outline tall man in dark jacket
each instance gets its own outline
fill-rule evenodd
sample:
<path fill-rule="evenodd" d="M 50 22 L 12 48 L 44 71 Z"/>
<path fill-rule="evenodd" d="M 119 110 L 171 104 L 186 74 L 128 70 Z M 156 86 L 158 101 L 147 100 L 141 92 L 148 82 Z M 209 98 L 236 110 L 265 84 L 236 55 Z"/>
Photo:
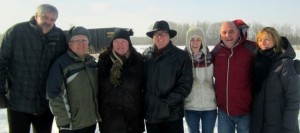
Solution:
<path fill-rule="evenodd" d="M 30 21 L 17 24 L 8 29 L 3 38 L 0 51 L 0 108 L 7 108 L 7 111 L 10 133 L 25 133 L 30 131 L 30 126 L 32 123 L 34 132 L 39 133 L 51 133 L 53 117 L 49 109 L 49 105 L 46 99 L 46 80 L 49 68 L 54 59 L 66 51 L 67 47 L 63 31 L 55 26 L 55 22 L 58 17 L 58 12 L 55 6 L 47 4 L 43 4 L 37 7 L 36 14 L 30 20 Z"/>
<path fill-rule="evenodd" d="M 184 100 L 189 94 L 191 90 L 193 78 L 192 75 L 192 63 L 187 53 L 173 45 L 170 39 L 176 36 L 177 32 L 170 29 L 168 23 L 165 21 L 157 21 L 153 27 L 153 31 L 147 32 L 147 36 L 153 39 L 154 45 L 146 49 L 143 53 L 144 58 L 145 62 L 146 81 L 146 88 L 145 92 L 146 102 L 146 117 L 145 115 L 146 123 L 147 133 L 183 133 Z"/>

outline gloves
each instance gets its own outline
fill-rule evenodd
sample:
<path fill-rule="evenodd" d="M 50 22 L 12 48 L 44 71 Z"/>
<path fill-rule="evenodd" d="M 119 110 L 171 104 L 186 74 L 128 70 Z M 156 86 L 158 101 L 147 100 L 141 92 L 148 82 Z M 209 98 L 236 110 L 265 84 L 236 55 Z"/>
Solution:
<path fill-rule="evenodd" d="M 8 108 L 7 107 L 8 103 L 7 105 L 7 99 L 5 95 L 0 95 L 0 109 Z"/>

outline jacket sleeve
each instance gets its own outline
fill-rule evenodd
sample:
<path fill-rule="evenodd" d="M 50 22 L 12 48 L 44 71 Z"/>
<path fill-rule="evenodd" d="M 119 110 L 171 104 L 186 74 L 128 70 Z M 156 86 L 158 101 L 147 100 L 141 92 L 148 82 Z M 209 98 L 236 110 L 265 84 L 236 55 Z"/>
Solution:
<path fill-rule="evenodd" d="M 294 68 L 292 60 L 288 60 L 284 66 L 283 67 L 281 75 L 282 75 L 281 80 L 282 85 L 284 90 L 283 89 L 284 97 L 284 106 L 282 122 L 283 127 L 284 131 L 290 131 L 295 130 L 296 127 L 298 123 L 298 117 L 300 101 L 300 80 L 299 76 L 296 72 Z"/>
<path fill-rule="evenodd" d="M 63 71 L 63 70 L 57 62 L 55 62 L 52 66 L 49 73 L 47 83 L 47 98 L 49 101 L 49 103 L 51 111 L 55 117 L 56 122 L 58 127 L 59 127 L 71 124 L 71 117 L 70 110 L 67 98 L 65 82 Z"/>
<path fill-rule="evenodd" d="M 12 28 L 8 30 L 3 37 L 2 41 L 1 39 L 0 50 L 0 95 L 4 96 L 5 95 L 7 91 L 5 86 L 6 84 L 8 67 L 12 57 L 13 51 L 13 42 L 14 38 L 13 33 L 13 28 Z"/>
<path fill-rule="evenodd" d="M 192 67 L 192 62 L 187 53 L 186 53 L 182 55 L 183 61 L 183 62 L 181 65 L 179 74 L 177 75 L 175 83 L 174 88 L 167 96 L 166 98 L 160 100 L 168 106 L 171 106 L 176 105 L 180 103 L 190 94 L 192 87 L 193 80 Z"/>

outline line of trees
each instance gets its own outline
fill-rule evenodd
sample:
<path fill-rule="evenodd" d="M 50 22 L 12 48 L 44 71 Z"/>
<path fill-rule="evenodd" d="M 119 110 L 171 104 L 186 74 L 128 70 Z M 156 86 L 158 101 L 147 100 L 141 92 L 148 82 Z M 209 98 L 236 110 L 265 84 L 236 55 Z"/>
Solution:
<path fill-rule="evenodd" d="M 221 25 L 221 22 L 214 23 L 206 22 L 196 22 L 198 23 L 192 25 L 187 23 L 183 23 L 179 24 L 174 22 L 169 22 L 170 28 L 176 30 L 178 35 L 171 40 L 177 45 L 185 45 L 186 41 L 186 33 L 191 26 L 194 26 L 201 27 L 206 34 L 206 41 L 207 45 L 213 45 L 219 42 L 220 40 L 219 34 L 219 30 Z M 248 35 L 248 39 L 254 41 L 255 41 L 255 39 L 256 33 L 264 27 L 268 26 L 273 27 L 278 30 L 279 34 L 288 38 L 292 45 L 296 45 L 296 47 L 300 48 L 300 29 L 298 28 L 294 28 L 287 24 L 281 25 L 264 25 L 260 23 L 255 22 L 253 23 L 249 23 L 245 22 L 249 25 Z M 132 37 L 133 44 L 152 44 L 152 40 L 147 37 L 134 37 L 133 39 Z M 152 26 L 149 26 L 149 32 L 152 28 Z"/>
<path fill-rule="evenodd" d="M 212 23 L 208 22 L 196 22 L 198 23 L 192 25 L 187 23 L 177 23 L 170 21 L 169 22 L 170 28 L 175 30 L 177 31 L 177 35 L 172 40 L 175 45 L 185 45 L 186 41 L 186 32 L 190 29 L 188 28 L 196 26 L 202 28 L 206 35 L 205 40 L 206 38 L 206 44 L 209 45 L 213 45 L 219 42 L 220 40 L 219 34 L 219 30 L 221 25 L 221 22 Z M 299 27 L 295 28 L 291 27 L 292 26 L 287 24 L 281 25 L 265 25 L 256 22 L 250 23 L 245 22 L 249 25 L 248 35 L 248 39 L 254 41 L 255 41 L 255 39 L 256 33 L 264 27 L 269 26 L 273 27 L 278 30 L 279 34 L 288 38 L 290 42 L 296 49 L 300 49 L 300 29 Z M 132 37 L 132 42 L 134 45 L 145 44 L 153 44 L 151 38 L 144 36 L 146 37 Z M 149 26 L 149 31 L 152 30 L 153 26 Z M 0 41 L 2 37 L 0 33 Z"/>

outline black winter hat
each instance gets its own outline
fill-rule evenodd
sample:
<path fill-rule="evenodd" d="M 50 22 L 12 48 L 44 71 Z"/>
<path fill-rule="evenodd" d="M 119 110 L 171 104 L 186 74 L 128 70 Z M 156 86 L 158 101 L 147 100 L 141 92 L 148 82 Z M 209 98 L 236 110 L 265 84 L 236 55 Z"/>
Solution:
<path fill-rule="evenodd" d="M 81 26 L 76 26 L 78 27 L 73 26 L 69 31 L 67 35 L 67 41 L 69 42 L 72 37 L 76 35 L 83 35 L 87 36 L 87 37 L 90 42 L 90 35 L 89 31 L 85 28 Z"/>
<path fill-rule="evenodd" d="M 154 32 L 161 30 L 165 30 L 168 31 L 170 38 L 172 38 L 176 36 L 177 35 L 177 31 L 173 30 L 169 28 L 169 25 L 166 21 L 162 20 L 160 21 L 156 21 L 153 27 L 153 30 L 146 33 L 147 36 L 151 38 L 153 38 Z"/>
<path fill-rule="evenodd" d="M 131 44 L 130 36 L 133 36 L 134 33 L 133 33 L 132 29 L 127 30 L 125 29 L 119 29 L 115 30 L 112 40 L 110 44 L 111 49 L 112 47 L 112 45 L 114 40 L 119 38 L 126 39 L 129 43 L 129 47 L 132 47 L 132 42 Z"/>

